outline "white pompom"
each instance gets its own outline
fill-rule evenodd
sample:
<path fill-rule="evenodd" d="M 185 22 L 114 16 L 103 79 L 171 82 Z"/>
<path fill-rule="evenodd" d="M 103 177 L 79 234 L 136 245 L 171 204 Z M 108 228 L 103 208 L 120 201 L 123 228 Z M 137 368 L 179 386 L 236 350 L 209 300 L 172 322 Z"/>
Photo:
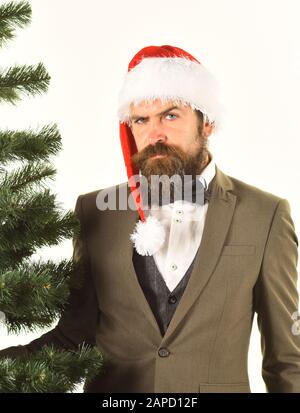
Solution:
<path fill-rule="evenodd" d="M 134 232 L 130 236 L 131 241 L 133 242 L 136 250 L 140 255 L 152 255 L 158 251 L 164 243 L 165 239 L 165 231 L 163 226 L 156 217 L 150 216 L 144 222 L 140 221 L 136 224 Z"/>

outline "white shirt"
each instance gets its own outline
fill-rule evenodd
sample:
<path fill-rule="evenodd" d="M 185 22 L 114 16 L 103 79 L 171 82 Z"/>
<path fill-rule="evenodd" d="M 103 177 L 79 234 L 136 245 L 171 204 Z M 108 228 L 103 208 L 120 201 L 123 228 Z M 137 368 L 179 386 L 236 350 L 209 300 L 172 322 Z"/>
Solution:
<path fill-rule="evenodd" d="M 190 266 L 195 256 L 201 242 L 207 211 L 208 203 L 201 205 L 183 200 L 178 200 L 173 203 L 154 208 L 149 210 L 150 215 L 157 217 L 164 227 L 166 235 L 165 242 L 158 252 L 153 255 L 156 264 L 169 290 L 172 292 L 183 277 Z M 211 153 L 211 159 L 209 163 L 202 172 L 199 179 L 206 190 L 216 173 L 215 164 Z"/>

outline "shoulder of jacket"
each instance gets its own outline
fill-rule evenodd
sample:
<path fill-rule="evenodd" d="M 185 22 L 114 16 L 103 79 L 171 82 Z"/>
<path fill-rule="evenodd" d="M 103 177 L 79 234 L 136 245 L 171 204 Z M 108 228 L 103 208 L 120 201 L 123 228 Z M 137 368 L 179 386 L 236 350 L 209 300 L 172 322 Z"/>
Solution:
<path fill-rule="evenodd" d="M 236 194 L 239 198 L 252 205 L 257 205 L 258 208 L 267 207 L 273 209 L 277 207 L 280 202 L 283 201 L 288 202 L 285 199 L 275 194 L 257 187 L 249 184 L 243 181 L 230 176 L 228 176 L 232 183 L 232 187 L 233 187 L 231 192 Z"/>
<path fill-rule="evenodd" d="M 89 206 L 96 209 L 96 203 L 97 197 L 101 192 L 105 192 L 105 194 L 115 193 L 121 189 L 127 189 L 128 185 L 128 181 L 112 186 L 102 188 L 100 189 L 85 193 L 79 195 L 78 198 L 80 198 L 84 207 L 88 207 Z"/>

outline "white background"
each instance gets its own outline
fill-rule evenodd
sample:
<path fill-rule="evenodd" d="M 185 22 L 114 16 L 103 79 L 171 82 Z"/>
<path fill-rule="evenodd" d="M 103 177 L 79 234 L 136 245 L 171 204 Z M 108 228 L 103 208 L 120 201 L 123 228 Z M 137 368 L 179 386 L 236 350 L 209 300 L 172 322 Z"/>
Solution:
<path fill-rule="evenodd" d="M 300 50 L 298 44 L 300 29 L 298 22 L 300 4 L 298 0 L 180 0 L 165 1 L 157 0 L 107 0 L 32 0 L 32 24 L 25 29 L 17 31 L 16 39 L 0 51 L 0 63 L 2 68 L 18 63 L 35 64 L 43 61 L 52 78 L 48 93 L 39 97 L 26 97 L 15 107 L 7 104 L 0 106 L 0 128 L 22 129 L 39 128 L 48 123 L 57 122 L 63 141 L 63 149 L 54 162 L 58 170 L 56 182 L 50 185 L 64 209 L 74 209 L 77 195 L 126 181 L 126 174 L 119 142 L 119 131 L 116 110 L 118 92 L 129 62 L 135 53 L 145 46 L 167 44 L 180 47 L 191 53 L 215 75 L 222 87 L 227 112 L 222 132 L 211 137 L 210 148 L 220 169 L 227 174 L 289 200 L 297 234 L 300 228 L 299 107 L 300 85 Z M 260 339 L 255 318 L 249 353 L 249 373 L 252 392 L 265 392 L 265 387 L 261 375 Z M 66 241 L 59 248 L 43 249 L 36 255 L 46 258 L 58 259 L 71 256 L 72 250 L 71 241 Z M 7 337 L 2 326 L 0 348 L 25 343 L 42 334 L 40 333 Z"/>

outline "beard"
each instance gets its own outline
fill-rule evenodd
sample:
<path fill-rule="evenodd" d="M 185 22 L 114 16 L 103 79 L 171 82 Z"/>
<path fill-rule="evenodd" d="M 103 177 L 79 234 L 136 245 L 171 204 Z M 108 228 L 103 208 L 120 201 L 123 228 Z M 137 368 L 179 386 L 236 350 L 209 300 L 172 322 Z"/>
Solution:
<path fill-rule="evenodd" d="M 147 184 L 147 189 L 143 188 L 143 181 L 141 181 L 141 191 L 144 202 L 148 199 L 148 204 L 152 205 L 153 203 L 160 205 L 170 202 L 163 201 L 163 198 L 161 186 L 157 189 L 157 180 L 155 184 L 153 175 L 158 176 L 166 176 L 170 178 L 176 175 L 177 184 L 171 181 L 169 184 L 169 201 L 172 202 L 176 199 L 183 198 L 181 189 L 180 197 L 178 198 L 178 189 L 177 185 L 182 189 L 187 181 L 192 180 L 192 185 L 195 185 L 197 175 L 200 175 L 203 170 L 209 162 L 211 157 L 207 148 L 207 140 L 199 135 L 199 145 L 197 151 L 193 154 L 186 153 L 180 148 L 174 145 L 170 146 L 158 141 L 155 145 L 149 145 L 141 151 L 134 154 L 131 158 L 131 162 L 139 169 L 141 174 L 146 178 Z M 154 203 L 151 195 L 151 188 L 154 195 L 154 187 L 156 196 Z M 157 193 L 160 198 L 157 200 Z"/>

